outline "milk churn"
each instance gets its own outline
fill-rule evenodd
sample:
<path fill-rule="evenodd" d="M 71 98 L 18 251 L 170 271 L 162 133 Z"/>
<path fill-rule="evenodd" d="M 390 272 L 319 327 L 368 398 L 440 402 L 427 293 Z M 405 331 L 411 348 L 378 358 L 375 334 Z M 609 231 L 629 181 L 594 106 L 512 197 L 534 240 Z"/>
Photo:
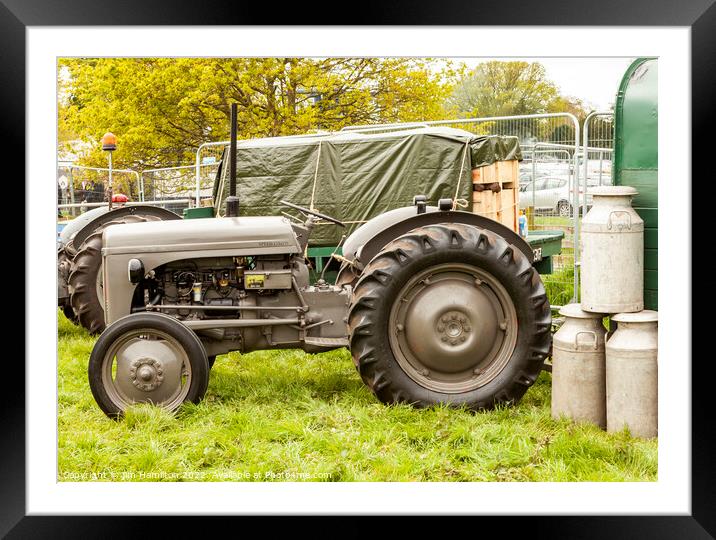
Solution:
<path fill-rule="evenodd" d="M 604 186 L 593 189 L 593 206 L 582 220 L 581 245 L 582 254 L 581 267 L 581 308 L 586 311 L 601 313 L 615 313 L 636 312 L 643 309 L 643 268 L 644 222 L 631 206 L 631 199 L 638 192 L 631 186 Z"/>
<path fill-rule="evenodd" d="M 584 312 L 577 303 L 564 306 L 559 313 L 565 317 L 564 323 L 553 337 L 552 376 L 552 396 L 551 411 L 554 418 L 564 415 L 578 421 L 586 421 L 594 423 L 603 428 L 606 427 L 605 382 L 605 339 L 606 329 L 602 323 L 602 314 Z"/>
<path fill-rule="evenodd" d="M 606 344 L 607 431 L 620 431 L 626 425 L 634 436 L 647 438 L 657 436 L 657 358 L 658 312 L 649 310 L 639 312 L 619 314 L 611 318 L 618 323 L 617 329 Z"/>

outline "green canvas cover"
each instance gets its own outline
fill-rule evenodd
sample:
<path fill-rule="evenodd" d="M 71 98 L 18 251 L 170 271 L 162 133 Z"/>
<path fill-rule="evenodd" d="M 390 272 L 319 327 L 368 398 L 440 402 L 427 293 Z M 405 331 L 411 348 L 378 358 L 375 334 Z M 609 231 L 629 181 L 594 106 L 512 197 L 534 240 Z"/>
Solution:
<path fill-rule="evenodd" d="M 240 215 L 277 215 L 289 209 L 279 203 L 281 199 L 306 207 L 312 206 L 318 211 L 336 218 L 349 224 L 345 230 L 330 224 L 320 224 L 315 227 L 311 239 L 311 246 L 336 245 L 343 234 L 349 234 L 362 223 L 388 210 L 412 204 L 414 194 L 424 194 L 433 206 L 441 198 L 458 198 L 466 210 L 471 210 L 472 193 L 471 170 L 501 160 L 523 159 L 517 137 L 477 136 L 467 131 L 444 127 L 429 127 L 382 133 L 335 132 L 312 136 L 284 137 L 239 141 L 237 145 L 237 194 L 240 200 Z M 227 147 L 214 186 L 214 203 L 221 216 L 225 214 L 225 203 L 229 190 Z"/>

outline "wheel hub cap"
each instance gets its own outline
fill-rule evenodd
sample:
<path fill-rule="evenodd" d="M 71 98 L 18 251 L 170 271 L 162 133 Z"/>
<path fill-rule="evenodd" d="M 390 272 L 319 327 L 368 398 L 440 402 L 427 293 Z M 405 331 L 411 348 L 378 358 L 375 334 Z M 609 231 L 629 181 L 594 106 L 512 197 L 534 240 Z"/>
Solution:
<path fill-rule="evenodd" d="M 455 310 L 447 313 L 440 317 L 436 329 L 440 336 L 441 341 L 454 345 L 465 342 L 467 338 L 467 334 L 471 331 L 470 322 L 467 315 L 463 312 L 459 310 Z"/>
<path fill-rule="evenodd" d="M 162 364 L 158 359 L 144 357 L 135 359 L 130 362 L 130 376 L 134 385 L 141 390 L 146 391 L 152 391 L 158 388 L 163 383 L 163 373 Z"/>
<path fill-rule="evenodd" d="M 150 402 L 156 404 L 162 404 L 171 402 L 184 392 L 186 386 L 183 382 L 187 360 L 181 348 L 170 340 L 161 339 L 155 335 L 140 335 L 124 340 L 117 348 L 113 355 L 116 363 L 116 370 L 110 385 L 115 398 L 127 404 L 138 402 Z"/>
<path fill-rule="evenodd" d="M 508 294 L 496 279 L 478 268 L 462 264 L 446 264 L 429 269 L 410 280 L 403 288 L 391 312 L 389 337 L 396 360 L 411 378 L 427 388 L 448 393 L 465 392 L 485 384 L 500 372 L 511 356 L 516 340 L 516 313 Z"/>

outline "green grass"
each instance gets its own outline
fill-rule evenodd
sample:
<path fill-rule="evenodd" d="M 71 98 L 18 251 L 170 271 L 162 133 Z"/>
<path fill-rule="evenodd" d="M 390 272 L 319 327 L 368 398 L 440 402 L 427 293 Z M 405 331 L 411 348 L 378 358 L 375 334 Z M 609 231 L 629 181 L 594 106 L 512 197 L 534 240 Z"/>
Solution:
<path fill-rule="evenodd" d="M 271 351 L 220 356 L 212 372 L 208 392 L 201 405 L 185 404 L 174 416 L 151 406 L 136 406 L 119 422 L 106 418 L 96 405 L 88 387 L 86 365 L 95 339 L 59 315 L 59 384 L 59 481 L 144 480 L 234 480 L 427 481 L 655 481 L 657 477 L 657 441 L 632 439 L 627 432 L 608 434 L 594 426 L 550 418 L 550 375 L 544 372 L 518 405 L 480 413 L 437 407 L 420 410 L 403 405 L 385 407 L 363 386 L 346 349 L 311 356 L 299 351 Z"/>
<path fill-rule="evenodd" d="M 563 239 L 561 253 L 553 256 L 553 272 L 541 276 L 551 305 L 560 306 L 568 304 L 573 297 L 574 281 L 574 249 L 572 245 L 572 232 L 568 232 L 567 239 Z M 555 228 L 565 229 L 573 227 L 573 218 L 555 216 L 535 215 L 534 220 L 535 229 L 540 230 Z"/>
<path fill-rule="evenodd" d="M 573 297 L 574 287 L 574 275 L 573 256 L 571 256 L 570 262 L 559 269 L 557 266 L 567 256 L 561 255 L 555 258 L 555 269 L 553 273 L 541 276 L 550 305 L 555 306 L 563 306 L 570 303 Z"/>
<path fill-rule="evenodd" d="M 548 226 L 568 227 L 572 227 L 574 224 L 574 217 L 567 217 L 544 215 L 536 214 L 534 217 L 534 223 L 536 228 L 541 229 L 548 228 Z"/>

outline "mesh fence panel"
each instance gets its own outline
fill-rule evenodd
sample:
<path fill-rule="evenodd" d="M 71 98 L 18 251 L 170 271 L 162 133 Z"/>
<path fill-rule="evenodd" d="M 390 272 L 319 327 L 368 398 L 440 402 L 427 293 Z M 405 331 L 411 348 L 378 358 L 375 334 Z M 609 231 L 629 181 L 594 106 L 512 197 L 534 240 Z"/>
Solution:
<path fill-rule="evenodd" d="M 570 302 L 574 295 L 574 191 L 575 173 L 574 158 L 576 138 L 574 122 L 570 115 L 545 117 L 527 116 L 519 118 L 466 120 L 425 122 L 429 125 L 442 125 L 466 130 L 479 135 L 516 136 L 519 140 L 524 155 L 519 167 L 520 177 L 519 207 L 527 214 L 529 231 L 534 235 L 548 235 L 552 232 L 563 234 L 561 253 L 552 255 L 552 272 L 541 276 L 551 304 L 559 307 Z"/>
<path fill-rule="evenodd" d="M 614 120 L 613 113 L 596 115 L 588 119 L 585 128 L 587 132 L 587 149 L 585 149 L 587 160 L 587 186 L 612 185 L 612 170 L 614 135 Z"/>
<path fill-rule="evenodd" d="M 184 209 L 195 206 L 196 190 L 196 166 L 191 165 L 177 167 L 146 170 L 142 172 L 142 178 L 144 189 L 144 201 L 154 201 L 177 214 L 181 215 Z M 200 182 L 200 188 L 199 192 L 201 201 L 211 202 L 213 181 L 219 164 L 213 161 L 199 166 Z"/>
<path fill-rule="evenodd" d="M 574 243 L 575 239 L 573 189 L 575 178 L 573 152 L 565 149 L 551 149 L 547 146 L 536 144 L 524 153 L 524 161 L 520 164 L 521 176 L 520 208 L 527 213 L 530 234 L 562 232 L 564 236 L 561 243 L 561 252 L 552 256 L 552 273 L 542 274 L 542 279 L 548 294 L 550 302 L 553 306 L 563 306 L 572 300 L 574 293 Z"/>
<path fill-rule="evenodd" d="M 107 201 L 109 174 L 108 169 L 91 169 L 69 164 L 61 164 L 57 169 L 57 181 L 58 219 L 75 217 L 96 206 Z M 132 171 L 112 170 L 112 176 L 113 194 L 125 194 L 130 201 L 141 201 L 141 187 L 137 174 Z M 77 205 L 72 207 L 67 205 Z"/>
<path fill-rule="evenodd" d="M 198 159 L 194 166 L 198 163 L 200 174 L 200 183 L 201 187 L 200 194 L 200 198 L 201 204 L 211 204 L 213 186 L 215 177 L 222 160 L 222 153 L 228 145 L 227 141 L 200 147 L 197 155 Z"/>

